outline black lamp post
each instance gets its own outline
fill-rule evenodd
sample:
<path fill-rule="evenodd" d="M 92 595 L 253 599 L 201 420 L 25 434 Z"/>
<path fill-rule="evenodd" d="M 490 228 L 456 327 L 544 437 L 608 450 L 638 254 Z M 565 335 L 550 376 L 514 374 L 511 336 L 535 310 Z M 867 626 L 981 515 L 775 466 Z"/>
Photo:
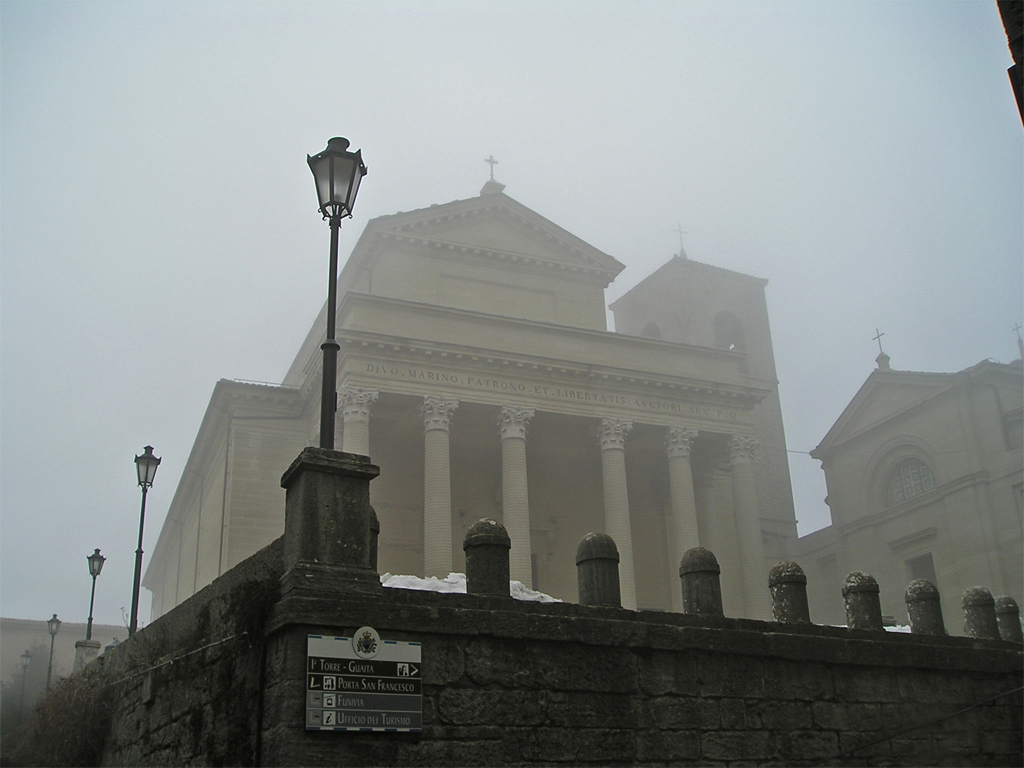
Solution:
<path fill-rule="evenodd" d="M 47 622 L 47 626 L 51 639 L 47 676 L 46 691 L 50 690 L 52 667 L 53 654 L 55 637 L 59 630 L 61 622 L 55 613 Z"/>
<path fill-rule="evenodd" d="M 23 673 L 23 677 L 20 704 L 20 712 L 19 719 L 24 718 L 24 709 L 25 693 L 27 677 L 27 672 L 32 656 L 31 652 L 29 650 L 25 650 L 21 656 L 21 665 Z"/>
<path fill-rule="evenodd" d="M 137 631 L 139 594 L 141 586 L 143 545 L 143 535 L 147 490 L 152 486 L 155 475 L 161 459 L 154 456 L 152 446 L 145 446 L 143 454 L 135 457 L 139 485 L 142 489 L 142 497 L 138 543 L 136 552 L 132 600 L 130 618 L 129 637 Z"/>
<path fill-rule="evenodd" d="M 100 554 L 98 547 L 91 556 L 87 556 L 89 571 L 92 577 L 92 584 L 89 613 L 88 617 L 86 641 L 91 640 L 93 621 L 93 614 L 96 580 L 100 574 L 106 558 Z"/>
<path fill-rule="evenodd" d="M 324 219 L 329 220 L 331 235 L 326 340 L 322 345 L 323 355 L 323 375 L 320 430 L 320 448 L 334 449 L 334 430 L 337 394 L 336 396 L 337 353 L 340 347 L 335 338 L 338 248 L 338 235 L 342 218 L 350 217 L 361 180 L 367 171 L 361 157 L 361 150 L 347 152 L 350 143 L 346 138 L 337 137 L 330 139 L 325 150 L 313 156 L 306 157 L 315 179 L 320 211 Z"/>

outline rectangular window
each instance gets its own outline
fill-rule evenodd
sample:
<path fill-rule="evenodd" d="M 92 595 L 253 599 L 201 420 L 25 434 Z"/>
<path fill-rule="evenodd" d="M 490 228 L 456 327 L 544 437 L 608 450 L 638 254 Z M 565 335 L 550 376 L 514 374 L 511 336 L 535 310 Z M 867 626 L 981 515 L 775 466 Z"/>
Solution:
<path fill-rule="evenodd" d="M 910 580 L 925 579 L 929 581 L 937 587 L 937 579 L 933 559 L 931 553 L 928 553 L 912 558 L 906 561 L 906 569 Z"/>

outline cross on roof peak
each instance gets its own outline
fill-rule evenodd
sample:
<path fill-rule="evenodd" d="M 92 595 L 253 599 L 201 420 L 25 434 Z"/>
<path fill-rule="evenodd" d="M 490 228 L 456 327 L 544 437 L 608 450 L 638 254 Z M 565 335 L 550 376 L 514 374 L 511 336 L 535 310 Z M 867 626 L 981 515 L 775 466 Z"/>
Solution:
<path fill-rule="evenodd" d="M 872 339 L 878 341 L 879 349 L 880 353 L 884 354 L 884 350 L 882 349 L 881 340 L 880 342 L 881 337 L 885 335 L 885 333 L 879 331 L 876 327 L 876 336 Z"/>
<path fill-rule="evenodd" d="M 679 234 L 680 247 L 679 256 L 684 259 L 688 257 L 684 249 L 683 240 L 683 235 L 689 233 L 681 229 L 681 224 L 677 224 L 676 228 L 671 230 Z"/>
<path fill-rule="evenodd" d="M 490 164 L 490 179 L 494 181 L 494 166 L 500 162 L 493 158 L 493 153 L 489 157 L 484 160 L 484 162 Z"/>

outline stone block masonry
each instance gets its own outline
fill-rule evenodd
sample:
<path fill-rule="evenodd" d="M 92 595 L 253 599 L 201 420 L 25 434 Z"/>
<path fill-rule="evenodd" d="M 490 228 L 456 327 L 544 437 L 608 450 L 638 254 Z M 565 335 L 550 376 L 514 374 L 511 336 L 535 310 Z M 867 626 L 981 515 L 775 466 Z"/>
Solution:
<path fill-rule="evenodd" d="M 810 765 L 826 759 L 832 765 L 942 765 L 956 754 L 956 765 L 1007 765 L 1021 762 L 1021 649 L 1003 642 L 887 633 L 576 605 L 523 603 L 493 597 L 428 593 L 387 589 L 382 600 L 323 599 L 279 604 L 271 620 L 262 740 L 263 762 L 274 765 L 359 764 L 413 765 L 610 764 L 667 763 L 701 765 L 763 764 Z M 305 732 L 301 705 L 307 632 L 349 634 L 364 623 L 376 627 L 384 638 L 423 642 L 424 733 L 420 734 Z"/>
<path fill-rule="evenodd" d="M 1022 646 L 991 631 L 970 637 L 884 632 L 877 619 L 877 585 L 864 573 L 847 579 L 852 628 L 815 626 L 804 620 L 804 611 L 780 610 L 780 622 L 725 618 L 719 609 L 700 613 L 637 612 L 612 605 L 520 602 L 498 593 L 492 578 L 479 594 L 448 594 L 381 587 L 373 568 L 376 531 L 365 487 L 377 470 L 365 457 L 307 447 L 285 475 L 288 494 L 285 535 L 103 657 L 103 686 L 115 705 L 102 762 L 112 765 L 574 765 L 581 764 L 762 765 L 1022 765 Z M 307 731 L 307 636 L 350 637 L 359 627 L 372 627 L 383 640 L 419 643 L 423 726 L 419 733 Z M 502 556 L 507 581 L 507 535 L 500 546 L 478 546 L 480 556 Z M 716 574 L 717 560 L 706 550 L 691 550 L 707 562 L 703 572 Z M 803 582 L 790 579 L 776 599 Z M 996 619 L 990 596 L 984 608 Z"/>
<path fill-rule="evenodd" d="M 116 708 L 103 759 L 108 765 L 203 764 L 258 765 L 550 765 L 554 764 L 793 765 L 1021 765 L 1022 648 L 1004 641 L 895 633 L 567 604 L 526 603 L 499 597 L 385 589 L 381 595 L 276 591 L 283 569 L 280 540 L 244 563 L 107 655 L 107 670 L 115 680 Z M 316 732 L 304 730 L 306 637 L 309 632 L 345 636 L 364 624 L 376 628 L 384 639 L 422 642 L 423 733 Z"/>

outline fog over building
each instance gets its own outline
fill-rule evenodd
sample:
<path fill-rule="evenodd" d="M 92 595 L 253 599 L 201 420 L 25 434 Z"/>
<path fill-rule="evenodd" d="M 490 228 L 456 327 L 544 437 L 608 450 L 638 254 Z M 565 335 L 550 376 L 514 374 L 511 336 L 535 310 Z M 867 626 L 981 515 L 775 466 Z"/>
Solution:
<path fill-rule="evenodd" d="M 892 370 L 889 357 L 881 350 L 874 370 L 811 455 L 822 462 L 833 524 L 799 539 L 800 562 L 808 577 L 809 596 L 817 622 L 842 624 L 845 619 L 835 586 L 851 570 L 869 571 L 879 581 L 883 611 L 899 620 L 905 618 L 904 589 L 912 579 L 927 579 L 939 587 L 947 631 L 960 634 L 963 622 L 960 598 L 966 590 L 981 584 L 997 595 L 1009 595 L 1021 604 L 1024 590 L 1022 514 L 1024 510 L 1024 427 L 1024 371 L 1019 360 L 1009 365 L 986 360 L 957 373 L 941 373 Z"/>
<path fill-rule="evenodd" d="M 843 624 L 842 580 L 849 571 L 867 570 L 881 582 L 884 611 L 903 622 L 903 589 L 914 578 L 929 578 L 942 590 L 948 628 L 958 632 L 959 595 L 977 583 L 1022 601 L 1022 367 L 986 362 L 956 374 L 892 371 L 886 355 L 812 455 L 823 461 L 833 525 L 798 540 L 764 280 L 693 260 L 682 250 L 610 305 L 616 330 L 607 330 L 605 291 L 624 265 L 505 194 L 503 185 L 491 179 L 476 196 L 369 221 L 339 275 L 337 448 L 370 457 L 382 470 L 370 489 L 380 526 L 378 571 L 440 578 L 465 567 L 461 545 L 466 530 L 481 517 L 502 521 L 512 538 L 511 578 L 563 600 L 576 601 L 575 548 L 590 531 L 609 532 L 619 547 L 623 606 L 680 611 L 678 565 L 685 550 L 698 545 L 712 550 L 721 562 L 725 614 L 770 619 L 766 572 L 780 559 L 797 559 L 808 574 L 812 621 Z M 217 383 L 143 581 L 152 594 L 154 619 L 283 533 L 283 473 L 304 445 L 317 445 L 326 303 L 280 385 L 223 380 Z"/>
<path fill-rule="evenodd" d="M 588 531 L 607 531 L 618 544 L 624 607 L 680 609 L 678 566 L 683 551 L 699 544 L 713 550 L 723 564 L 723 599 L 727 615 L 770 618 L 765 576 L 771 565 L 795 551 L 797 535 L 763 279 L 691 260 L 683 250 L 611 305 L 616 331 L 607 330 L 605 291 L 624 265 L 505 194 L 503 185 L 491 179 L 478 196 L 370 220 L 340 273 L 338 294 L 339 390 L 336 448 L 369 456 L 382 472 L 371 485 L 371 500 L 380 522 L 378 571 L 442 577 L 464 567 L 461 541 L 468 526 L 485 517 L 503 521 L 512 539 L 511 578 L 565 600 L 577 599 L 574 552 Z M 223 380 L 216 385 L 144 579 L 157 618 L 282 533 L 284 502 L 279 478 L 304 445 L 317 444 L 325 305 L 280 386 Z"/>

